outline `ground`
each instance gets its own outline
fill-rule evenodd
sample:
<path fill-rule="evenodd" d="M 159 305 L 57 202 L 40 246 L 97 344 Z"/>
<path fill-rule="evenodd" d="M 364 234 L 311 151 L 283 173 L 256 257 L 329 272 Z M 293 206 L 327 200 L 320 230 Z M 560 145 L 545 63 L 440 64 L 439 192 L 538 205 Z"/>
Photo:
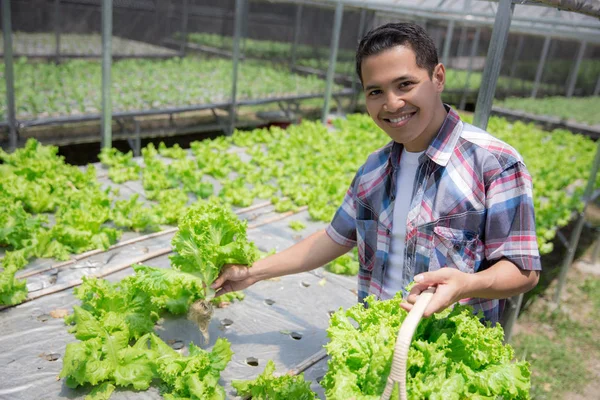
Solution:
<path fill-rule="evenodd" d="M 564 251 L 542 260 L 544 272 L 553 278 L 543 280 L 536 296 L 529 297 L 526 307 L 522 312 L 514 331 L 511 343 L 515 349 L 515 354 L 518 359 L 526 359 L 531 363 L 532 377 L 532 398 L 538 400 L 560 399 L 565 400 L 600 399 L 600 342 L 599 338 L 600 326 L 600 258 L 593 260 L 594 247 L 600 239 L 596 229 L 584 229 L 576 261 L 569 269 L 558 307 L 553 300 L 557 285 L 557 275 Z"/>

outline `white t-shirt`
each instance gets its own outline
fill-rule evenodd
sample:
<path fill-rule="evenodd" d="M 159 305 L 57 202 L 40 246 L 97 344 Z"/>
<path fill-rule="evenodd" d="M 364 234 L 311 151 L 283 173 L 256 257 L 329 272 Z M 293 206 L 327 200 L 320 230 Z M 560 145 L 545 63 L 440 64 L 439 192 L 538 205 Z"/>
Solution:
<path fill-rule="evenodd" d="M 407 151 L 403 149 L 397 174 L 396 189 L 396 196 L 394 204 L 393 219 L 390 247 L 388 258 L 388 263 L 383 280 L 383 287 L 381 298 L 384 300 L 392 298 L 397 292 L 403 290 L 402 279 L 402 273 L 404 266 L 404 257 L 406 237 L 406 223 L 410 206 L 415 179 L 420 157 L 425 151 L 415 153 Z"/>

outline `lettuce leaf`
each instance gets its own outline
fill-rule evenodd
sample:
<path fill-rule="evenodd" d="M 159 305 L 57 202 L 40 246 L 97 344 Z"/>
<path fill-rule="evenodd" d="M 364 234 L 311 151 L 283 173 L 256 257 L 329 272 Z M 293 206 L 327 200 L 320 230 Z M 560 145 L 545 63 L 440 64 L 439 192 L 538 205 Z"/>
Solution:
<path fill-rule="evenodd" d="M 301 400 L 312 400 L 317 398 L 315 393 L 310 389 L 310 383 L 304 380 L 303 373 L 297 376 L 283 375 L 278 377 L 274 376 L 275 369 L 275 365 L 272 360 L 269 360 L 263 372 L 256 379 L 243 381 L 241 380 L 233 380 L 232 385 L 237 391 L 238 396 L 249 396 L 254 400 L 286 400 L 290 399 Z"/>
<path fill-rule="evenodd" d="M 415 333 L 408 356 L 407 365 L 407 392 L 410 399 L 450 399 L 479 398 L 528 399 L 530 386 L 529 364 L 523 361 L 515 362 L 512 347 L 503 344 L 503 331 L 499 325 L 493 327 L 482 324 L 469 306 L 458 306 L 421 321 Z M 339 310 L 332 316 L 328 330 L 330 341 L 326 346 L 330 359 L 327 373 L 321 383 L 325 390 L 328 399 L 378 399 L 383 391 L 390 369 L 397 333 L 407 314 L 399 305 L 402 300 L 399 294 L 394 299 L 377 302 L 373 296 L 366 298 L 367 308 L 361 304 L 352 307 L 346 311 Z"/>

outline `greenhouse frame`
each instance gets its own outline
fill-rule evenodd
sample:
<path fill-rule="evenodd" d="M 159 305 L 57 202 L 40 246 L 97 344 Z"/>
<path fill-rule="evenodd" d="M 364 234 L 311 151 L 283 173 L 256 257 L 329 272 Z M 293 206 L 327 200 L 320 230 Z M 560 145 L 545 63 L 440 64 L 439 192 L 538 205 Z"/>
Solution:
<path fill-rule="evenodd" d="M 392 21 L 416 22 L 432 36 L 448 77 L 442 100 L 459 111 L 463 119 L 509 143 L 526 158 L 534 183 L 538 244 L 544 256 L 560 247 L 561 263 L 552 267 L 557 284 L 554 300 L 557 311 L 582 234 L 595 235 L 594 266 L 600 256 L 600 227 L 589 222 L 586 211 L 600 200 L 600 118 L 583 120 L 511 107 L 511 100 L 600 100 L 600 5 L 598 1 L 517 0 L 0 0 L 2 29 L 0 83 L 0 166 L 8 178 L 1 181 L 0 246 L 0 399 L 55 398 L 172 399 L 210 392 L 215 398 L 248 399 L 238 380 L 252 380 L 272 367 L 280 380 L 299 379 L 320 398 L 340 399 L 346 376 L 332 376 L 329 363 L 335 351 L 351 354 L 349 365 L 361 362 L 362 352 L 341 346 L 361 341 L 350 330 L 373 321 L 357 308 L 357 277 L 335 272 L 335 268 L 360 265 L 354 249 L 326 267 L 263 281 L 214 303 L 214 315 L 204 330 L 188 311 L 194 290 L 208 298 L 209 284 L 195 280 L 182 283 L 164 271 L 194 275 L 178 265 L 178 247 L 206 220 L 182 214 L 205 199 L 222 201 L 229 213 L 209 221 L 214 225 L 241 223 L 222 236 L 233 243 L 241 236 L 251 242 L 247 265 L 268 254 L 278 252 L 323 229 L 336 211 L 361 160 L 390 138 L 375 131 L 365 111 L 362 87 L 355 70 L 355 46 L 368 30 Z M 510 343 L 517 317 L 531 295 L 510 298 L 500 322 L 504 333 L 487 335 L 482 341 Z M 95 145 L 99 161 L 70 166 L 57 146 Z M 172 377 L 210 362 L 216 366 L 197 381 Z M 374 347 L 388 343 L 386 327 L 370 337 Z M 388 373 L 384 367 L 358 371 L 370 380 Z M 142 283 L 164 296 L 134 293 Z M 76 358 L 85 353 L 99 363 L 84 365 Z M 93 375 L 110 363 L 116 365 L 110 375 Z M 127 310 L 126 329 L 114 314 Z M 3 284 L 16 290 L 16 294 L 3 293 Z M 172 358 L 176 362 L 166 367 L 160 360 Z M 374 313 L 391 311 L 371 306 Z M 157 279 L 154 287 L 142 278 Z M 32 249 L 50 243 L 43 252 Z"/>
<path fill-rule="evenodd" d="M 501 65 L 500 75 L 506 77 L 507 87 L 489 91 L 486 84 L 490 79 L 483 79 L 480 87 L 470 88 L 476 69 L 481 71 L 486 58 L 478 55 L 486 52 L 499 3 L 488 1 L 279 1 L 262 1 L 250 0 L 215 3 L 184 0 L 179 2 L 149 1 L 110 2 L 88 1 L 65 1 L 41 2 L 25 1 L 12 2 L 17 25 L 9 21 L 10 12 L 3 12 L 4 48 L 10 48 L 14 38 L 15 52 L 5 54 L 6 115 L 0 126 L 8 131 L 9 146 L 15 147 L 18 140 L 18 131 L 47 124 L 65 124 L 102 120 L 103 142 L 107 142 L 112 130 L 120 127 L 124 137 L 139 137 L 139 117 L 154 115 L 171 115 L 198 110 L 224 110 L 227 114 L 214 119 L 204 130 L 220 129 L 230 133 L 234 127 L 237 108 L 268 103 L 279 103 L 282 110 L 290 112 L 289 102 L 322 97 L 321 115 L 324 120 L 329 113 L 331 93 L 339 101 L 343 97 L 355 99 L 346 107 L 355 108 L 359 85 L 351 66 L 341 75 L 335 73 L 338 50 L 346 49 L 349 57 L 360 35 L 374 25 L 393 20 L 415 20 L 430 30 L 439 47 L 442 62 L 451 67 L 455 65 L 461 70 L 463 85 L 445 90 L 448 95 L 457 94 L 449 99 L 462 109 L 469 104 L 473 107 L 478 93 L 494 93 L 503 97 L 511 93 L 530 93 L 531 97 L 548 94 L 562 94 L 568 97 L 580 92 L 596 96 L 600 90 L 600 70 L 589 71 L 596 74 L 592 82 L 579 79 L 582 61 L 599 54 L 600 22 L 593 17 L 522 2 L 514 2 L 506 53 L 501 50 L 495 63 Z M 14 62 L 19 57 L 40 58 L 55 61 L 104 57 L 102 90 L 94 89 L 98 98 L 100 93 L 108 94 L 110 62 L 107 48 L 111 48 L 112 59 L 165 59 L 184 56 L 192 50 L 232 59 L 231 91 L 218 101 L 194 101 L 190 105 L 170 107 L 139 106 L 130 111 L 115 109 L 107 99 L 96 101 L 95 112 L 83 111 L 64 111 L 45 116 L 34 113 L 23 118 L 16 112 Z M 238 82 L 238 69 L 251 54 L 244 56 L 240 53 L 248 38 L 272 35 L 278 29 L 285 29 L 289 47 L 289 58 L 285 60 L 293 72 L 316 75 L 326 79 L 321 93 L 298 93 L 279 96 L 256 96 L 241 98 Z M 189 42 L 189 31 L 204 23 L 209 18 L 213 25 L 205 27 L 230 36 L 232 41 L 229 49 Z M 570 68 L 563 70 L 562 83 L 542 84 L 545 67 L 557 53 L 574 61 Z M 20 16 L 29 7 L 37 5 L 47 16 L 44 29 L 55 31 L 43 38 L 40 34 L 17 33 L 21 28 L 39 30 Z M 317 42 L 329 55 L 319 59 L 317 68 L 297 64 L 297 45 L 311 42 L 315 52 Z M 107 32 L 103 35 L 90 36 L 62 31 L 78 32 L 88 28 L 66 22 L 79 9 L 92 30 L 102 31 L 102 15 L 114 13 L 120 28 L 112 30 L 112 18 L 104 18 Z M 527 63 L 529 78 L 519 79 L 520 60 L 533 45 L 541 51 L 537 57 L 527 52 Z M 310 35 L 300 28 L 316 18 L 325 25 Z M 121 21 L 128 16 L 137 16 L 125 32 Z M 95 48 L 81 49 L 86 40 L 93 40 Z M 158 40 L 163 46 L 145 44 L 148 40 Z M 343 85 L 334 91 L 334 79 Z M 134 41 L 114 35 L 129 35 Z M 113 128 L 108 121 L 113 120 L 119 124 Z M 11 2 L 2 5 L 9 11 Z M 161 23 L 162 32 L 154 27 Z M 173 38 L 178 33 L 183 40 Z"/>

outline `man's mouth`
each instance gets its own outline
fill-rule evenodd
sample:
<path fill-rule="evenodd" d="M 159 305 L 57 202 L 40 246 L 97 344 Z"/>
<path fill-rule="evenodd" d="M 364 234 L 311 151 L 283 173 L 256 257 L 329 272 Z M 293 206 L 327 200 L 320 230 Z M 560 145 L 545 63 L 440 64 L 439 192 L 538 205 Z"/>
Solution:
<path fill-rule="evenodd" d="M 393 127 L 399 127 L 404 125 L 416 114 L 416 110 L 415 112 L 408 113 L 397 116 L 393 118 L 383 118 L 384 122 L 385 121 Z"/>

